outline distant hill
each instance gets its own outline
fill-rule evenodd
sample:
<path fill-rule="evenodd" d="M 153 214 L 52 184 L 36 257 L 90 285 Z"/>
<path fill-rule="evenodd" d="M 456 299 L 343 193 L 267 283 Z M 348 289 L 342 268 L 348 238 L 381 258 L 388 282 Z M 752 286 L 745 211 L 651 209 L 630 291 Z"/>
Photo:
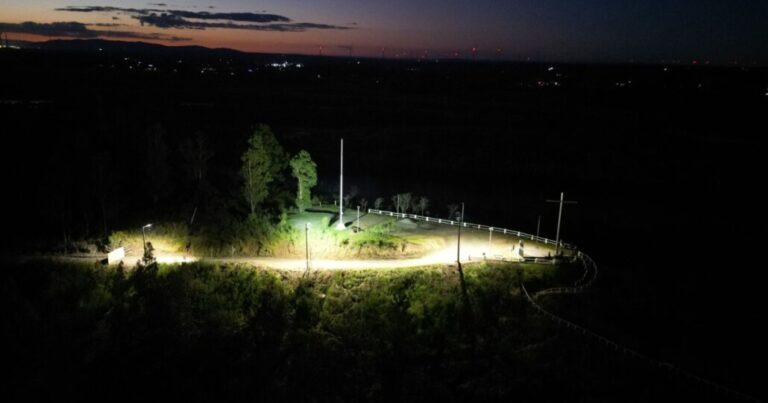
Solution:
<path fill-rule="evenodd" d="M 72 40 L 52 40 L 44 42 L 34 43 L 29 43 L 27 47 L 33 47 L 39 49 L 53 51 L 96 52 L 96 51 L 137 54 L 170 56 L 171 55 L 182 54 L 186 56 L 225 56 L 229 57 L 246 55 L 247 53 L 231 49 L 223 48 L 212 49 L 200 46 L 168 46 L 143 42 L 134 42 L 93 39 L 84 40 L 80 39 Z"/>
<path fill-rule="evenodd" d="M 50 52 L 85 53 L 100 53 L 107 54 L 152 56 L 156 57 L 217 58 L 223 57 L 230 58 L 244 58 L 260 60 L 266 62 L 289 60 L 295 62 L 305 62 L 311 60 L 315 63 L 325 63 L 348 59 L 343 57 L 290 54 L 255 53 L 245 52 L 227 48 L 209 48 L 195 45 L 187 46 L 168 46 L 144 42 L 136 42 L 95 39 L 65 39 L 63 40 L 51 40 L 43 42 L 9 41 L 11 45 L 17 46 L 22 49 L 39 50 Z"/>

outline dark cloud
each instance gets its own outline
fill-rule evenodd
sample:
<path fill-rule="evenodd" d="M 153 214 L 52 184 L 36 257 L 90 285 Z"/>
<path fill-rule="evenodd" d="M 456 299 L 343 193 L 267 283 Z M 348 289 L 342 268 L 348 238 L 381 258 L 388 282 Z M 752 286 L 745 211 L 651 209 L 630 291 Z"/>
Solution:
<path fill-rule="evenodd" d="M 184 41 L 190 39 L 157 33 L 142 33 L 126 31 L 98 30 L 91 29 L 85 24 L 78 22 L 65 22 L 39 23 L 28 21 L 20 23 L 6 23 L 0 22 L 0 31 L 6 32 L 31 34 L 45 36 L 75 38 L 85 39 L 101 37 L 128 39 L 162 40 L 173 41 Z M 93 24 L 99 26 L 105 26 L 103 25 Z"/>
<path fill-rule="evenodd" d="M 125 24 L 115 23 L 87 23 L 89 24 L 84 24 L 88 26 L 107 27 L 112 27 L 125 26 Z"/>
<path fill-rule="evenodd" d="M 103 12 L 107 13 L 112 12 L 139 13 L 160 12 L 165 10 L 153 9 L 143 9 L 123 8 L 107 6 L 66 6 L 68 7 L 54 9 L 55 11 L 78 12 L 88 13 L 91 12 Z"/>
<path fill-rule="evenodd" d="M 295 23 L 290 25 L 294 28 L 298 28 L 303 30 L 312 29 L 328 29 L 345 30 L 352 29 L 354 28 L 344 26 L 340 26 L 324 24 L 312 23 Z"/>
<path fill-rule="evenodd" d="M 159 13 L 174 17 L 178 17 L 186 19 L 207 20 L 220 20 L 238 22 L 265 23 L 276 22 L 291 22 L 290 18 L 280 15 L 265 13 L 219 13 L 203 11 L 165 10 L 146 8 L 142 9 L 114 7 L 108 6 L 69 6 L 62 8 L 56 8 L 55 11 L 77 12 L 90 13 L 88 12 L 122 13 L 129 14 L 140 17 Z"/>
<path fill-rule="evenodd" d="M 215 13 L 202 11 L 200 12 L 195 12 L 179 10 L 168 10 L 167 13 L 184 18 L 204 20 L 222 20 L 242 22 L 262 23 L 279 22 L 291 22 L 290 18 L 283 16 L 274 14 L 262 13 Z"/>
<path fill-rule="evenodd" d="M 138 20 L 139 20 L 142 26 L 145 25 L 155 26 L 161 28 L 176 28 L 199 29 L 204 29 L 203 27 L 197 26 L 199 23 L 193 23 L 186 20 L 185 19 L 175 15 L 163 13 L 161 14 L 152 13 L 148 15 L 133 16 Z"/>
<path fill-rule="evenodd" d="M 279 24 L 257 25 L 245 25 L 247 26 L 239 25 L 234 27 L 230 26 L 227 28 L 244 29 L 262 31 L 293 32 L 303 32 L 309 30 L 346 30 L 353 29 L 349 27 L 312 23 L 292 23 L 288 24 Z"/>
<path fill-rule="evenodd" d="M 330 29 L 341 30 L 352 29 L 348 27 L 313 23 L 282 23 L 260 24 L 246 24 L 236 23 L 229 21 L 220 22 L 196 21 L 184 18 L 177 15 L 164 13 L 160 14 L 151 13 L 150 15 L 133 17 L 141 22 L 142 25 L 147 25 L 162 28 L 197 29 L 217 28 L 226 29 L 234 29 L 260 31 L 293 32 L 301 32 L 309 30 L 325 30 Z"/>
<path fill-rule="evenodd" d="M 285 16 L 263 12 L 259 13 L 242 12 L 234 13 L 176 10 L 163 10 L 147 8 L 141 9 L 113 7 L 107 6 L 70 6 L 63 8 L 57 8 L 56 11 L 79 12 L 97 12 L 126 14 L 137 20 L 143 25 L 161 28 L 190 29 L 204 30 L 210 28 L 236 29 L 260 31 L 295 32 L 301 32 L 309 30 L 344 30 L 353 29 L 352 27 L 306 22 L 295 23 L 289 18 Z M 149 3 L 156 6 L 163 3 Z"/>

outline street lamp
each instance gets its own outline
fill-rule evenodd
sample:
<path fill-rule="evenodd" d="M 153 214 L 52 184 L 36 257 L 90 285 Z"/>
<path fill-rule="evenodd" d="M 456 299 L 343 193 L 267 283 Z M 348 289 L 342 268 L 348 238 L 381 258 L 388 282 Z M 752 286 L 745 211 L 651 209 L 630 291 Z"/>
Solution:
<path fill-rule="evenodd" d="M 489 257 L 491 255 L 492 241 L 492 234 L 494 229 L 495 228 L 491 227 L 489 229 L 489 234 L 488 249 L 488 253 Z"/>
<path fill-rule="evenodd" d="M 145 257 L 147 252 L 147 248 L 146 239 L 145 230 L 152 227 L 152 224 L 151 223 L 144 225 L 142 228 L 142 233 L 143 245 L 144 255 Z"/>

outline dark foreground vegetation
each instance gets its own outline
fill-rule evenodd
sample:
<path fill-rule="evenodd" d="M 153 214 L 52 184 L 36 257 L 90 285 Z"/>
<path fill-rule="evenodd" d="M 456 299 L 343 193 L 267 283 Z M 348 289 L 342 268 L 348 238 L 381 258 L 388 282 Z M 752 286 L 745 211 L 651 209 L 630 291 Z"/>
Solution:
<path fill-rule="evenodd" d="M 134 270 L 41 260 L 5 266 L 0 273 L 4 366 L 8 369 L 0 393 L 29 401 L 93 397 L 115 400 L 171 398 L 175 400 L 344 401 L 616 401 L 654 401 L 660 397 L 702 397 L 694 387 L 556 327 L 531 309 L 517 285 L 522 278 L 531 291 L 575 279 L 581 274 L 579 266 L 512 265 L 484 264 L 465 268 L 469 309 L 462 302 L 458 275 L 452 267 L 399 270 L 316 272 L 309 275 L 203 263 L 174 266 L 152 265 Z"/>

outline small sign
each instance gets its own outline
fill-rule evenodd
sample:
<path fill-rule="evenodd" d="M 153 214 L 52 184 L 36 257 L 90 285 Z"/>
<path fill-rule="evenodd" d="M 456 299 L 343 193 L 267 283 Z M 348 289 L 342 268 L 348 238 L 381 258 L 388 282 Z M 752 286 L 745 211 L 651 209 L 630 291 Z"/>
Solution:
<path fill-rule="evenodd" d="M 121 247 L 116 249 L 109 253 L 108 254 L 107 258 L 108 264 L 115 264 L 122 260 L 125 256 L 125 251 L 124 247 Z"/>

